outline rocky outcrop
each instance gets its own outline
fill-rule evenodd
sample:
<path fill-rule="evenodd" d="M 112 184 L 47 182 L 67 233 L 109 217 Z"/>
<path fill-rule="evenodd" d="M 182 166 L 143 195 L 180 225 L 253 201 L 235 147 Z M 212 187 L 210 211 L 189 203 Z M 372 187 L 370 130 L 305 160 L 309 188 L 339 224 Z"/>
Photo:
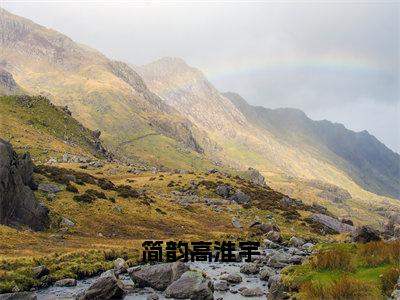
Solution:
<path fill-rule="evenodd" d="M 313 214 L 311 217 L 312 221 L 318 223 L 326 228 L 326 231 L 336 233 L 350 232 L 354 230 L 356 228 L 352 226 L 344 223 L 339 220 L 329 216 L 322 214 Z"/>
<path fill-rule="evenodd" d="M 18 157 L 11 144 L 5 141 L 0 139 L 0 223 L 3 224 L 16 227 L 23 226 L 28 226 L 34 230 L 43 230 L 48 223 L 48 209 L 37 201 L 33 193 L 32 188 L 37 188 L 32 179 L 33 171 L 33 165 L 29 153 L 24 154 L 22 157 Z"/>
<path fill-rule="evenodd" d="M 265 179 L 263 175 L 257 170 L 253 168 L 249 168 L 248 171 L 248 173 L 250 177 L 250 181 L 254 184 L 262 186 L 266 186 Z"/>
<path fill-rule="evenodd" d="M 12 75 L 13 74 L 11 74 L 3 69 L 0 68 L 0 95 L 4 94 L 6 95 L 13 94 L 18 91 L 18 87 Z"/>

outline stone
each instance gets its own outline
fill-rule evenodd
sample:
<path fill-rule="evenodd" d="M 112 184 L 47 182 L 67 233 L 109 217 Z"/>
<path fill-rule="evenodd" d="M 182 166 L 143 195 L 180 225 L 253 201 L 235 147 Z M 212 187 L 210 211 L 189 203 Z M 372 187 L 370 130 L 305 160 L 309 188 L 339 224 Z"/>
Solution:
<path fill-rule="evenodd" d="M 60 226 L 65 227 L 74 227 L 75 225 L 75 223 L 68 219 L 64 217 L 62 217 L 60 222 Z"/>
<path fill-rule="evenodd" d="M 38 186 L 38 190 L 48 193 L 52 193 L 54 194 L 62 191 L 65 190 L 65 186 L 51 183 L 40 183 Z"/>
<path fill-rule="evenodd" d="M 37 297 L 35 293 L 31 292 L 15 292 L 17 293 L 12 293 L 0 294 L 0 300 L 37 300 Z"/>
<path fill-rule="evenodd" d="M 33 275 L 36 278 L 40 278 L 44 276 L 49 274 L 49 270 L 46 266 L 43 265 L 35 267 L 32 269 Z"/>
<path fill-rule="evenodd" d="M 42 230 L 46 228 L 49 222 L 48 209 L 42 204 L 37 201 L 31 189 L 35 189 L 36 185 L 33 181 L 33 164 L 28 152 L 19 157 L 13 149 L 11 144 L 1 139 L 0 140 L 0 224 L 17 227 L 23 226 L 27 226 L 34 230 Z"/>
<path fill-rule="evenodd" d="M 260 224 L 253 224 L 251 227 L 256 230 L 262 234 L 264 234 L 274 230 L 274 226 L 270 224 L 262 224 L 258 223 Z"/>
<path fill-rule="evenodd" d="M 255 169 L 250 167 L 247 172 L 248 172 L 250 178 L 250 182 L 251 182 L 254 184 L 262 186 L 266 186 L 265 179 L 258 170 Z"/>
<path fill-rule="evenodd" d="M 72 278 L 65 278 L 67 279 L 62 279 L 55 282 L 54 284 L 55 286 L 64 287 L 69 287 L 76 286 L 77 284 L 77 280 Z"/>
<path fill-rule="evenodd" d="M 114 269 L 116 274 L 119 274 L 126 273 L 129 267 L 125 260 L 122 258 L 118 258 L 113 261 L 114 266 Z"/>
<path fill-rule="evenodd" d="M 209 300 L 213 299 L 213 287 L 212 282 L 204 277 L 203 274 L 197 271 L 187 271 L 177 280 L 172 283 L 165 291 L 165 297 L 170 298 L 180 299 L 203 300 Z"/>
<path fill-rule="evenodd" d="M 47 199 L 50 201 L 54 201 L 57 197 L 54 193 L 50 193 L 48 194 L 47 195 Z"/>
<path fill-rule="evenodd" d="M 149 295 L 145 298 L 148 300 L 158 300 L 159 298 L 160 297 L 156 294 L 154 293 Z"/>
<path fill-rule="evenodd" d="M 240 272 L 244 274 L 258 274 L 260 270 L 260 269 L 257 264 L 253 263 L 244 263 L 240 268 Z"/>
<path fill-rule="evenodd" d="M 221 280 L 214 283 L 214 290 L 217 291 L 227 291 L 229 290 L 229 286 L 227 281 L 223 280 Z"/>
<path fill-rule="evenodd" d="M 260 273 L 260 279 L 264 281 L 268 281 L 270 277 L 275 275 L 277 274 L 275 270 L 273 268 L 266 266 L 265 266 L 261 268 Z"/>
<path fill-rule="evenodd" d="M 310 251 L 312 248 L 313 246 L 314 248 L 314 244 L 310 242 L 309 242 L 307 243 L 306 243 L 303 245 L 301 247 L 302 250 Z"/>
<path fill-rule="evenodd" d="M 373 241 L 377 241 L 381 240 L 380 233 L 376 230 L 370 226 L 366 225 L 359 227 L 353 232 L 352 236 L 352 240 L 355 242 L 365 243 Z"/>
<path fill-rule="evenodd" d="M 294 237 L 291 237 L 288 243 L 291 246 L 299 248 L 299 247 L 304 246 L 302 245 L 306 242 L 303 239 L 299 238 L 292 236 Z"/>
<path fill-rule="evenodd" d="M 239 204 L 245 204 L 249 203 L 251 199 L 250 196 L 249 196 L 243 192 L 239 190 L 237 190 L 234 195 L 232 195 L 229 199 L 238 203 Z"/>
<path fill-rule="evenodd" d="M 250 228 L 255 226 L 263 224 L 262 223 L 262 222 L 259 216 L 255 216 L 254 220 L 251 222 L 249 226 Z"/>
<path fill-rule="evenodd" d="M 173 282 L 180 278 L 182 274 L 189 270 L 189 267 L 182 262 L 178 261 L 173 263 L 165 263 L 161 264 L 144 266 L 138 270 L 131 270 L 129 273 L 131 280 L 140 287 L 151 287 L 157 290 L 164 290 Z"/>
<path fill-rule="evenodd" d="M 247 288 L 247 287 L 241 290 L 240 291 L 240 295 L 244 296 L 245 297 L 259 297 L 264 295 L 264 292 L 259 288 L 258 287 L 254 288 Z"/>
<path fill-rule="evenodd" d="M 289 298 L 288 291 L 288 287 L 284 284 L 282 283 L 280 279 L 273 282 L 270 287 L 267 295 L 267 299 L 276 300 L 287 299 Z"/>
<path fill-rule="evenodd" d="M 83 293 L 82 298 L 84 300 L 111 299 L 120 298 L 124 295 L 123 285 L 121 281 L 117 278 L 112 270 L 110 270 L 101 274 L 99 278 L 89 286 L 87 290 Z"/>
<path fill-rule="evenodd" d="M 242 226 L 239 219 L 235 217 L 233 218 L 232 219 L 232 225 L 236 228 L 242 228 Z"/>
<path fill-rule="evenodd" d="M 224 198 L 228 198 L 230 196 L 231 190 L 230 186 L 224 185 L 219 185 L 218 187 L 217 185 L 216 191 L 217 195 L 218 195 Z"/>
<path fill-rule="evenodd" d="M 281 275 L 280 274 L 276 274 L 276 275 L 271 276 L 268 280 L 267 286 L 270 287 L 275 283 L 279 281 L 280 281 L 281 277 Z"/>
<path fill-rule="evenodd" d="M 236 273 L 232 273 L 224 275 L 219 279 L 227 281 L 228 283 L 237 284 L 242 282 L 242 276 L 240 274 Z"/>
<path fill-rule="evenodd" d="M 281 240 L 281 236 L 279 232 L 272 230 L 274 231 L 269 231 L 265 236 L 267 239 L 273 242 L 280 242 Z"/>
<path fill-rule="evenodd" d="M 318 223 L 327 228 L 327 231 L 332 231 L 336 233 L 351 232 L 355 229 L 355 227 L 344 223 L 334 218 L 324 214 L 314 214 L 310 217 L 314 222 Z"/>

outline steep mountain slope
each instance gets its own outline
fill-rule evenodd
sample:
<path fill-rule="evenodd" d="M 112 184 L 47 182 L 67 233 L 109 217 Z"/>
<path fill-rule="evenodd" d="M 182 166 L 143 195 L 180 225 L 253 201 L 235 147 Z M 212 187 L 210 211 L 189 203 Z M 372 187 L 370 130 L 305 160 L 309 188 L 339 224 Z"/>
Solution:
<path fill-rule="evenodd" d="M 74 116 L 87 127 L 93 129 L 99 128 L 103 133 L 103 138 L 115 152 L 133 159 L 149 159 L 156 164 L 168 163 L 168 158 L 155 149 L 168 148 L 171 154 L 184 160 L 198 160 L 201 156 L 202 148 L 197 141 L 197 134 L 202 139 L 202 132 L 192 127 L 190 122 L 149 91 L 139 76 L 126 64 L 109 60 L 101 53 L 78 44 L 60 33 L 36 24 L 29 20 L 13 15 L 0 8 L 0 50 L 1 54 L 0 67 L 13 75 L 16 82 L 30 94 L 43 94 L 55 104 L 68 107 Z"/>
<path fill-rule="evenodd" d="M 262 107 L 255 107 L 250 105 L 239 95 L 232 93 L 224 93 L 246 117 L 248 121 L 259 127 L 266 129 L 277 137 L 295 146 L 306 146 L 316 148 L 321 156 L 330 159 L 332 163 L 338 165 L 346 171 L 356 183 L 361 185 L 365 189 L 378 194 L 400 198 L 400 156 L 389 149 L 366 131 L 360 132 L 354 132 L 345 128 L 342 124 L 337 124 L 327 121 L 314 121 L 310 119 L 301 111 L 289 108 L 277 109 L 269 109 Z"/>
<path fill-rule="evenodd" d="M 0 95 L 7 95 L 20 94 L 24 93 L 20 86 L 16 83 L 12 75 L 8 72 L 7 71 L 0 68 Z"/>

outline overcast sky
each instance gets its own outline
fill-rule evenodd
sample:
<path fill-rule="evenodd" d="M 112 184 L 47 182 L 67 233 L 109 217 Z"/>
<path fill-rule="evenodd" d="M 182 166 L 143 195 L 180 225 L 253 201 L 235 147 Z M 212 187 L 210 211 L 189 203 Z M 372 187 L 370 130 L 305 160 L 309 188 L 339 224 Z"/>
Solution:
<path fill-rule="evenodd" d="M 62 2 L 8 1 L 0 0 L 1 6 L 12 12 L 59 31 L 78 41 L 97 49 L 109 57 L 139 65 L 167 56 L 184 58 L 190 65 L 200 68 L 220 91 L 231 91 L 239 93 L 250 103 L 271 108 L 282 107 L 294 107 L 302 109 L 313 119 L 325 119 L 342 123 L 347 127 L 356 131 L 367 130 L 396 152 L 400 151 L 399 56 L 399 5 L 397 1 L 357 2 L 301 2 L 214 2 L 150 2 L 132 3 L 128 1 L 100 2 Z"/>

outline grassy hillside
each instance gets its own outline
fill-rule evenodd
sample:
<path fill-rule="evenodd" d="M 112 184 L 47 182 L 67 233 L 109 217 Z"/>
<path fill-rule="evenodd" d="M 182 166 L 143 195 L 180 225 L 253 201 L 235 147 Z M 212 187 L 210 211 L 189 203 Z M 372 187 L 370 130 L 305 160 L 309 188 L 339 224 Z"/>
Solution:
<path fill-rule="evenodd" d="M 41 96 L 32 97 L 30 96 L 0 96 L 0 137 L 11 142 L 15 148 L 24 151 L 29 150 L 34 158 L 38 163 L 47 161 L 51 157 L 60 158 L 65 153 L 90 157 L 102 157 L 96 148 L 95 142 L 95 138 L 92 131 L 86 128 L 71 116 L 66 108 L 54 106 L 49 100 Z"/>

